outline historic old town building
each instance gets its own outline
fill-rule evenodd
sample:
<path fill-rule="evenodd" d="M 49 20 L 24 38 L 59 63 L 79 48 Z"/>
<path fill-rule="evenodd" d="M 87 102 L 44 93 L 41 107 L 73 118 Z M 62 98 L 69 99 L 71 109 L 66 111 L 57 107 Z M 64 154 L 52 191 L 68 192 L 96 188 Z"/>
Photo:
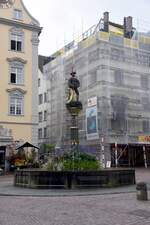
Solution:
<path fill-rule="evenodd" d="M 5 146 L 12 143 L 12 141 L 18 143 L 22 143 L 26 141 L 32 142 L 33 144 L 37 144 L 37 138 L 38 116 L 37 108 L 38 104 L 38 83 L 37 79 L 38 73 L 38 51 L 39 37 L 41 30 L 41 28 L 38 21 L 32 17 L 26 8 L 22 0 L 14 0 L 10 1 L 0 1 L 0 71 L 0 100 L 1 104 L 0 111 L 0 124 L 1 128 L 0 137 L 0 146 Z"/>
<path fill-rule="evenodd" d="M 54 144 L 60 148 L 69 149 L 69 142 L 70 138 L 69 131 L 71 121 L 65 107 L 66 101 L 67 84 L 72 68 L 75 70 L 80 81 L 80 99 L 83 105 L 83 109 L 78 119 L 80 145 L 80 149 L 97 155 L 103 164 L 109 162 L 113 164 L 117 163 L 124 166 L 140 166 L 145 164 L 146 167 L 150 162 L 150 149 L 149 144 L 150 136 L 150 97 L 149 93 L 150 83 L 150 36 L 148 32 L 141 32 L 133 26 L 132 16 L 124 17 L 123 25 L 114 23 L 109 20 L 109 13 L 105 12 L 103 17 L 98 24 L 93 26 L 79 37 L 61 49 L 51 56 L 51 60 L 44 67 L 44 73 L 47 78 L 48 103 L 47 114 L 47 141 Z M 38 138 L 42 138 L 41 132 Z"/>

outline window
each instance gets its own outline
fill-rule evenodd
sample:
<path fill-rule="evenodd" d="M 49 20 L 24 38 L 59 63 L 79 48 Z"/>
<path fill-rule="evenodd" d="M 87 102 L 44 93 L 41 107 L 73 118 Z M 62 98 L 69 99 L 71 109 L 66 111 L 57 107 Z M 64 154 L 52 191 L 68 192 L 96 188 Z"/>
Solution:
<path fill-rule="evenodd" d="M 42 128 L 38 129 L 38 138 L 41 139 L 42 139 Z"/>
<path fill-rule="evenodd" d="M 149 131 L 150 126 L 149 125 L 149 121 L 148 120 L 144 120 L 143 123 L 143 132 L 148 133 Z"/>
<path fill-rule="evenodd" d="M 111 125 L 111 129 L 115 131 L 125 131 L 127 128 L 126 115 L 127 103 L 128 105 L 127 98 L 124 96 L 111 96 L 111 102 L 112 112 Z"/>
<path fill-rule="evenodd" d="M 149 87 L 149 81 L 148 76 L 142 75 L 141 76 L 141 87 L 144 89 L 148 89 Z"/>
<path fill-rule="evenodd" d="M 45 126 L 44 131 L 44 138 L 48 137 L 47 136 L 47 128 Z"/>
<path fill-rule="evenodd" d="M 111 59 L 117 61 L 124 61 L 125 59 L 124 55 L 124 51 L 116 48 L 111 48 Z"/>
<path fill-rule="evenodd" d="M 47 111 L 45 109 L 44 114 L 44 121 L 48 120 L 47 119 Z"/>
<path fill-rule="evenodd" d="M 40 83 L 41 81 L 39 77 L 38 82 L 38 87 L 40 87 Z"/>
<path fill-rule="evenodd" d="M 18 64 L 18 65 L 14 63 L 13 62 L 10 66 L 10 83 L 13 84 L 23 84 L 23 66 Z"/>
<path fill-rule="evenodd" d="M 43 117 L 43 113 L 41 112 L 39 112 L 39 122 L 42 122 Z"/>
<path fill-rule="evenodd" d="M 17 9 L 14 9 L 13 14 L 14 19 L 18 20 L 22 20 L 23 15 L 21 10 Z"/>
<path fill-rule="evenodd" d="M 91 52 L 89 52 L 88 57 L 88 62 L 90 63 L 94 62 L 99 59 L 99 49 L 97 49 Z"/>
<path fill-rule="evenodd" d="M 39 96 L 39 105 L 43 103 L 43 95 L 41 93 Z"/>
<path fill-rule="evenodd" d="M 96 83 L 97 81 L 97 71 L 95 70 L 88 73 L 90 74 L 89 81 L 89 85 L 92 85 Z"/>
<path fill-rule="evenodd" d="M 24 98 L 23 94 L 18 91 L 16 91 L 11 93 L 10 92 L 9 101 L 9 114 L 12 115 L 22 115 L 23 113 L 23 104 Z"/>
<path fill-rule="evenodd" d="M 142 97 L 142 105 L 144 110 L 146 111 L 150 111 L 150 101 L 148 97 Z"/>
<path fill-rule="evenodd" d="M 10 39 L 11 44 L 10 49 L 14 51 L 18 51 L 21 52 L 23 47 L 23 38 L 22 34 L 16 33 L 11 33 L 11 41 Z"/>
<path fill-rule="evenodd" d="M 45 91 L 44 96 L 44 103 L 48 102 L 47 101 L 47 93 Z"/>
<path fill-rule="evenodd" d="M 114 80 L 115 84 L 120 85 L 124 84 L 123 83 L 123 71 L 119 70 L 115 70 L 114 73 Z"/>

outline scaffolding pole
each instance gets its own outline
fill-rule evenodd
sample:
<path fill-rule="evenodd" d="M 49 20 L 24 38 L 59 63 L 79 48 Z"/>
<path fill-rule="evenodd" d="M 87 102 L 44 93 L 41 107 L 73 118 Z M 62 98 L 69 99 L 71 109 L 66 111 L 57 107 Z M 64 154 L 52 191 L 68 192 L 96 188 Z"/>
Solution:
<path fill-rule="evenodd" d="M 147 164 L 146 151 L 145 146 L 143 144 L 143 149 L 144 161 L 145 168 L 147 168 Z"/>
<path fill-rule="evenodd" d="M 117 142 L 115 142 L 115 163 L 116 169 L 118 166 L 118 155 L 117 146 Z"/>
<path fill-rule="evenodd" d="M 104 138 L 102 136 L 101 140 L 101 144 L 102 158 L 102 167 L 105 168 L 105 154 L 104 150 L 105 152 L 104 142 Z"/>

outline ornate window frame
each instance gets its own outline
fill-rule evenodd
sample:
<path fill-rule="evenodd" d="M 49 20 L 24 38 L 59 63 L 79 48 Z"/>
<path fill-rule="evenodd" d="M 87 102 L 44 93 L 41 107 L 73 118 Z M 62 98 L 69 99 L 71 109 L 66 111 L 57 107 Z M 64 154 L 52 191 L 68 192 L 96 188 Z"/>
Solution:
<path fill-rule="evenodd" d="M 14 88 L 12 89 L 7 89 L 8 93 L 9 93 L 8 102 L 8 114 L 11 116 L 23 116 L 24 114 L 24 94 L 27 92 L 19 88 Z"/>
<path fill-rule="evenodd" d="M 9 31 L 9 50 L 12 51 L 20 52 L 24 52 L 24 33 L 22 29 L 14 27 L 12 27 Z M 15 41 L 15 49 L 12 49 L 12 41 Z"/>
<path fill-rule="evenodd" d="M 15 57 L 13 58 L 7 58 L 7 60 L 9 64 L 9 79 L 8 83 L 12 85 L 24 85 L 24 63 L 25 65 L 27 61 L 24 60 L 20 58 Z M 12 82 L 11 79 L 12 77 L 10 76 L 13 76 L 12 73 L 14 73 L 14 74 L 14 77 L 16 73 L 16 75 L 15 80 L 16 78 L 16 82 Z M 19 69 L 20 71 L 21 74 L 19 76 Z M 20 78 L 18 77 L 21 76 Z"/>

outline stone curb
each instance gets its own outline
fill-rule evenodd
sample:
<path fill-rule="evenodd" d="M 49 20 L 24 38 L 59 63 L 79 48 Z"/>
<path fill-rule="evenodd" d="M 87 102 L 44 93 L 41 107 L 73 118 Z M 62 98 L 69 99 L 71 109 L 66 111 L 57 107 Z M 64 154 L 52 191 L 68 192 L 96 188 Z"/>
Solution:
<path fill-rule="evenodd" d="M 28 196 L 29 197 L 64 197 L 81 196 L 88 196 L 105 195 L 110 195 L 121 194 L 132 193 L 136 193 L 136 191 L 135 186 L 131 186 L 134 187 L 134 190 L 130 190 L 114 191 L 110 190 L 110 192 L 107 188 L 108 191 L 101 190 L 98 192 L 97 190 L 93 190 L 93 193 L 92 191 L 88 192 L 84 191 L 83 193 L 73 192 L 74 191 L 70 192 L 68 191 L 65 193 L 57 193 L 53 192 L 53 193 L 46 194 L 42 193 L 44 194 L 33 193 L 35 194 L 29 193 L 12 193 L 8 192 L 6 193 L 0 192 L 0 196 L 15 196 L 22 197 L 20 196 L 24 197 Z"/>

